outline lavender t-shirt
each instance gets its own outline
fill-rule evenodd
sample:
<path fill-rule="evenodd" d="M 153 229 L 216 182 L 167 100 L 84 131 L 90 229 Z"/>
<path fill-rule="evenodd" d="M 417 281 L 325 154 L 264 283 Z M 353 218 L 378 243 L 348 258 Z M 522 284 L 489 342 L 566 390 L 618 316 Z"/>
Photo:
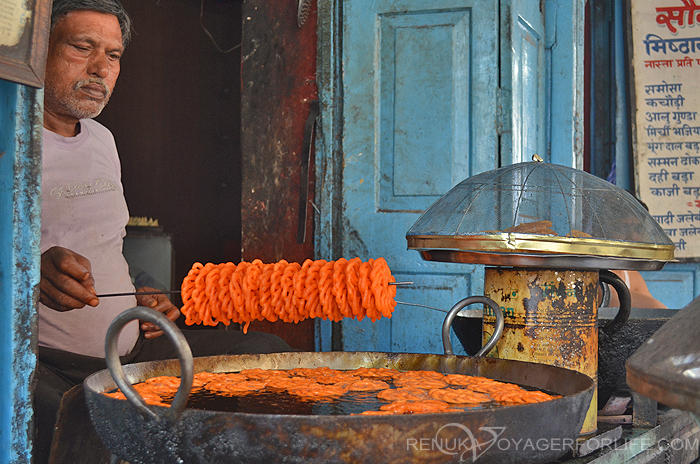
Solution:
<path fill-rule="evenodd" d="M 90 260 L 97 294 L 134 291 L 127 264 L 122 252 L 123 239 L 129 215 L 121 183 L 121 169 L 114 138 L 109 130 L 94 120 L 80 120 L 81 131 L 76 137 L 63 137 L 44 128 L 43 136 L 41 253 L 53 246 L 61 246 L 72 250 Z M 39 303 L 39 345 L 90 356 L 103 358 L 106 332 L 113 319 L 123 311 L 137 305 L 134 297 L 101 298 L 96 308 L 90 306 L 60 313 Z M 119 341 L 119 355 L 130 353 L 138 337 L 138 321 L 132 321 L 122 331 Z"/>

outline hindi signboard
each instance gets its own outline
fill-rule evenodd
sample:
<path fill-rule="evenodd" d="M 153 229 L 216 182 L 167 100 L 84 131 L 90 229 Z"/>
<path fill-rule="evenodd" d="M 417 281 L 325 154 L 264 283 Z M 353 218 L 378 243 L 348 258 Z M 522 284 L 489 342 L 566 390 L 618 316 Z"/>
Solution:
<path fill-rule="evenodd" d="M 700 119 L 698 115 L 700 111 L 700 6 L 693 0 L 630 0 L 630 21 L 633 124 L 633 145 L 637 195 L 648 207 L 650 212 L 676 245 L 675 258 L 693 260 L 700 258 Z"/>

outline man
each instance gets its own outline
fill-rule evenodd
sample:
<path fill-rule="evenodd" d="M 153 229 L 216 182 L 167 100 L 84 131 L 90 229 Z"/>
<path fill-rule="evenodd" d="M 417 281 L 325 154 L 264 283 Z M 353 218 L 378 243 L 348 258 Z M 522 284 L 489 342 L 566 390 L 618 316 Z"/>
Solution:
<path fill-rule="evenodd" d="M 98 294 L 130 292 L 134 291 L 122 250 L 122 241 L 129 215 L 122 190 L 120 164 L 113 135 L 104 127 L 91 119 L 97 116 L 108 102 L 120 72 L 120 60 L 130 37 L 131 25 L 129 17 L 118 0 L 54 0 L 45 79 L 44 140 L 42 187 L 41 273 L 39 315 L 39 361 L 35 394 L 35 416 L 38 429 L 35 450 L 35 463 L 47 462 L 58 408 L 63 394 L 93 372 L 104 369 L 104 339 L 109 324 L 121 312 L 136 305 L 147 306 L 161 312 L 174 322 L 180 315 L 179 310 L 163 295 L 140 295 L 133 297 L 97 298 Z M 279 338 L 267 334 L 232 331 L 184 331 L 195 356 L 288 351 L 290 347 Z M 121 331 L 118 349 L 124 363 L 174 358 L 177 353 L 154 324 L 134 321 Z"/>
<path fill-rule="evenodd" d="M 652 295 L 642 275 L 637 271 L 617 270 L 611 271 L 624 281 L 630 291 L 631 303 L 631 308 L 660 309 L 666 309 L 667 307 Z M 614 307 L 620 307 L 619 297 L 616 292 L 612 288 L 610 300 L 607 306 Z"/>

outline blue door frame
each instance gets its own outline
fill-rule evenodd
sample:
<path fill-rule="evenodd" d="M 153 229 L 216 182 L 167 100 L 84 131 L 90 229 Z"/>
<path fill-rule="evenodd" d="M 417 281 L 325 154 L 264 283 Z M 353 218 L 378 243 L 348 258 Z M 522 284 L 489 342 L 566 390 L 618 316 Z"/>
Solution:
<path fill-rule="evenodd" d="M 33 414 L 30 388 L 36 363 L 36 306 L 40 268 L 40 220 L 41 200 L 40 191 L 41 143 L 43 112 L 43 91 L 0 79 L 0 194 L 0 311 L 2 323 L 0 327 L 0 463 L 31 463 L 31 446 L 33 438 L 32 421 Z"/>

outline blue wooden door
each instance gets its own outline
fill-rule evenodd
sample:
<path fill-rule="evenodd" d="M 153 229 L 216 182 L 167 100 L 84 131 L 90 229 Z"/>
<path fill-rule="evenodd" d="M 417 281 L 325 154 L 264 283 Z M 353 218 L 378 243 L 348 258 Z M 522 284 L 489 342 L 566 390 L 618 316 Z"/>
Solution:
<path fill-rule="evenodd" d="M 483 293 L 483 268 L 475 265 L 423 262 L 417 252 L 407 250 L 405 234 L 422 212 L 457 183 L 470 176 L 544 152 L 544 22 L 539 0 L 355 0 L 342 2 L 341 13 L 324 14 L 320 6 L 322 51 L 320 79 L 324 121 L 321 146 L 326 150 L 318 162 L 321 172 L 320 213 L 316 236 L 318 256 L 325 259 L 385 257 L 398 281 L 412 281 L 415 285 L 397 289 L 398 304 L 392 318 L 368 321 L 345 320 L 338 324 L 321 323 L 318 331 L 320 349 L 369 350 L 400 352 L 441 352 L 440 328 L 446 311 L 464 297 Z M 323 33 L 323 26 L 338 33 Z"/>

